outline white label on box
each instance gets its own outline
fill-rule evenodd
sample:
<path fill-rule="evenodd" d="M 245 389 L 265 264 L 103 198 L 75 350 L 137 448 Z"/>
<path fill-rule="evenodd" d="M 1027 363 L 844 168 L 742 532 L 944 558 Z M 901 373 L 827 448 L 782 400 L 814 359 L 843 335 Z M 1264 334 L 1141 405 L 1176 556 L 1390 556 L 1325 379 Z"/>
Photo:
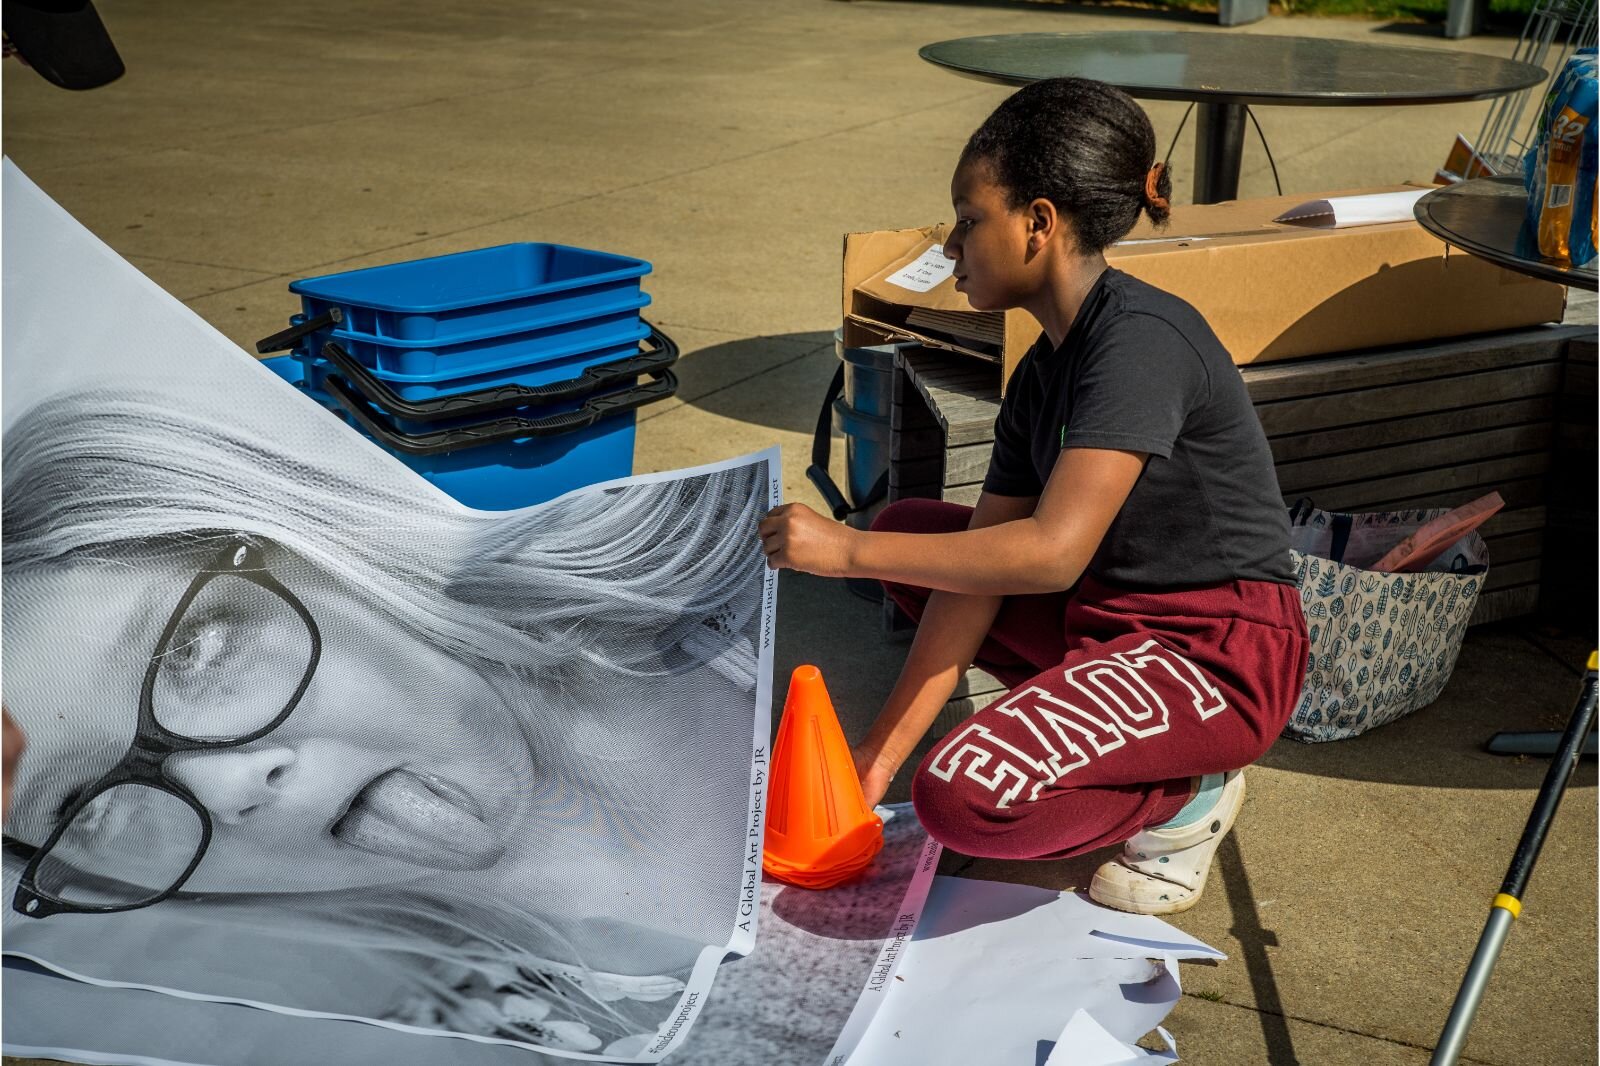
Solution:
<path fill-rule="evenodd" d="M 928 292 L 953 274 L 954 261 L 944 255 L 942 244 L 934 244 L 917 259 L 885 279 L 888 283 L 916 292 Z"/>

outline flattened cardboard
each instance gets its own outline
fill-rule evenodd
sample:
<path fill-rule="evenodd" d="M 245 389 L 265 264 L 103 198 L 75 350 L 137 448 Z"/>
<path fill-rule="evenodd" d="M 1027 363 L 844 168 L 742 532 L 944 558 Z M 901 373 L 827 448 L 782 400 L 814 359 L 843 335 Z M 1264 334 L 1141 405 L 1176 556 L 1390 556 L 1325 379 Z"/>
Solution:
<path fill-rule="evenodd" d="M 1412 221 L 1316 231 L 1271 220 L 1314 196 L 1301 195 L 1174 207 L 1168 225 L 1158 231 L 1145 220 L 1105 254 L 1110 265 L 1185 299 L 1205 317 L 1237 365 L 1432 340 L 1561 320 L 1565 304 L 1565 288 L 1518 274 L 1448 247 Z M 842 301 L 847 345 L 862 346 L 907 339 L 1001 363 L 1003 381 L 1042 330 L 1034 317 L 1018 308 L 1005 312 L 1005 344 L 999 352 L 909 326 L 905 318 L 914 307 L 977 314 L 948 279 L 924 293 L 889 285 L 883 279 L 944 239 L 948 225 L 845 235 Z M 1324 196 L 1362 195 L 1413 189 L 1405 185 L 1332 192 Z"/>

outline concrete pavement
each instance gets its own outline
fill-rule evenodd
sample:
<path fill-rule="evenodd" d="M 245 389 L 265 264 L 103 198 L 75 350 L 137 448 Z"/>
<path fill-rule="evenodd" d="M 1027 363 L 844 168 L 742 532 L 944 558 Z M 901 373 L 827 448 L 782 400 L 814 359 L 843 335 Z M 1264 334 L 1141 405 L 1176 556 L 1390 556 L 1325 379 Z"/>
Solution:
<path fill-rule="evenodd" d="M 1007 90 L 957 78 L 917 59 L 921 43 L 979 33 L 1153 29 L 1318 36 L 1510 55 L 1508 37 L 1445 42 L 1437 30 L 1351 20 L 1275 19 L 1223 31 L 1208 16 L 1068 4 L 805 0 L 783 5 L 720 0 L 580 0 L 452 6 L 405 1 L 168 4 L 105 0 L 102 11 L 130 73 L 94 93 L 64 93 L 13 61 L 4 64 L 4 150 L 30 177 L 111 245 L 242 346 L 278 328 L 297 305 L 284 288 L 293 278 L 511 241 L 552 241 L 625 251 L 654 261 L 652 315 L 684 348 L 679 397 L 641 413 L 637 470 L 677 468 L 781 443 L 787 498 L 818 502 L 803 476 L 816 409 L 833 366 L 842 232 L 926 224 L 949 216 L 947 181 L 959 146 Z M 1186 996 L 1169 1019 L 1186 1061 L 1208 1064 L 1425 1063 L 1545 766 L 1481 755 L 1477 743 L 1495 729 L 1543 726 L 1567 712 L 1590 635 L 1563 634 L 1528 623 L 1474 630 L 1449 688 L 1433 707 L 1357 741 L 1310 748 L 1282 741 L 1251 775 L 1251 799 L 1200 907 L 1174 921 L 1231 954 L 1217 967 L 1186 966 Z M 1561 813 L 1467 1052 L 1471 1061 L 1510 1066 L 1596 1059 L 1596 795 L 1593 765 L 1584 766 Z M 1458 131 L 1475 134 L 1487 104 L 1424 107 L 1257 109 L 1286 193 L 1428 179 Z M 876 610 L 829 581 L 785 575 L 780 600 L 779 677 L 800 660 L 821 663 L 851 732 L 861 733 L 892 683 L 904 648 L 878 639 Z M 1065 887 L 1084 884 L 1097 859 L 1041 864 L 977 862 L 947 855 L 945 872 Z M 1265 155 L 1248 139 L 1241 196 L 1274 191 Z M 1189 197 L 1193 121 L 1172 153 L 1177 200 Z M 1163 145 L 1177 127 L 1183 104 L 1147 103 Z"/>

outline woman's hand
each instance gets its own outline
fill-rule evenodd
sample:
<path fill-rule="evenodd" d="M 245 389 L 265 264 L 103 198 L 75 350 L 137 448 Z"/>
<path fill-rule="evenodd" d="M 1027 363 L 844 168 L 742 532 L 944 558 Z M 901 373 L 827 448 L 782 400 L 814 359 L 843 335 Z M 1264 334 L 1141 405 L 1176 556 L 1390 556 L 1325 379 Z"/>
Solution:
<path fill-rule="evenodd" d="M 867 805 L 870 809 L 881 803 L 895 775 L 895 768 L 884 766 L 877 754 L 861 747 L 852 748 L 852 755 Z"/>
<path fill-rule="evenodd" d="M 790 569 L 825 577 L 851 576 L 853 540 L 860 535 L 849 527 L 824 517 L 803 504 L 791 503 L 774 508 L 759 524 L 759 533 L 770 569 Z"/>

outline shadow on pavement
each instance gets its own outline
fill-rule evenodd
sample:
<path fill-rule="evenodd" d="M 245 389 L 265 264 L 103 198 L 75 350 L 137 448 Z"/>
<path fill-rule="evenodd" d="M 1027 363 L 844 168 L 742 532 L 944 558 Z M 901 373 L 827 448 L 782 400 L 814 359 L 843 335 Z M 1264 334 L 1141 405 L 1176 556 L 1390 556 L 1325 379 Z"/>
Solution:
<path fill-rule="evenodd" d="M 1216 862 L 1227 889 L 1226 896 L 1233 914 L 1229 934 L 1237 940 L 1249 978 L 1268 1056 L 1268 1066 L 1293 1066 L 1299 1062 L 1283 1009 L 1267 948 L 1280 946 L 1275 932 L 1262 925 L 1241 855 L 1237 835 L 1229 833 L 1220 844 Z"/>
<path fill-rule="evenodd" d="M 678 397 L 686 404 L 723 417 L 779 430 L 810 433 L 814 428 L 832 369 L 833 333 L 823 331 L 752 337 L 713 345 L 686 354 L 673 369 L 679 378 Z M 813 370 L 804 361 L 820 358 L 826 351 L 828 368 Z M 764 376 L 769 379 L 759 385 L 751 384 Z"/>

